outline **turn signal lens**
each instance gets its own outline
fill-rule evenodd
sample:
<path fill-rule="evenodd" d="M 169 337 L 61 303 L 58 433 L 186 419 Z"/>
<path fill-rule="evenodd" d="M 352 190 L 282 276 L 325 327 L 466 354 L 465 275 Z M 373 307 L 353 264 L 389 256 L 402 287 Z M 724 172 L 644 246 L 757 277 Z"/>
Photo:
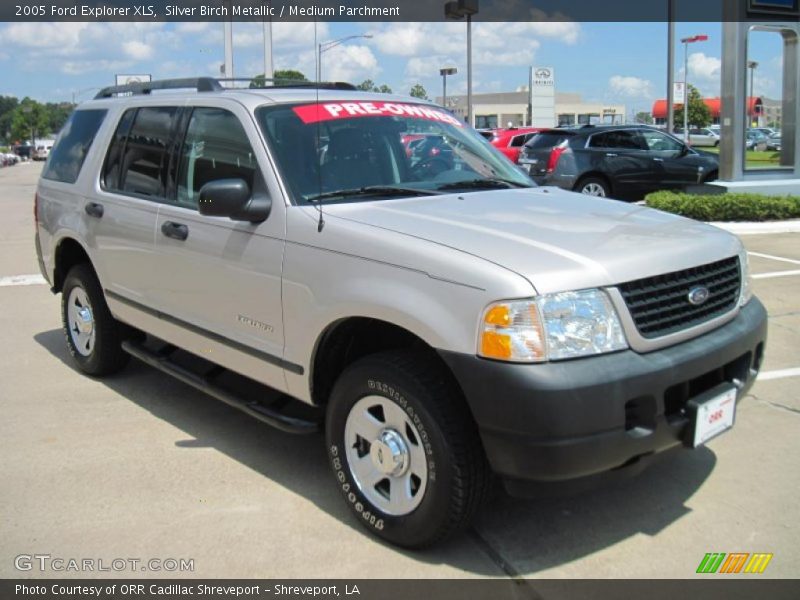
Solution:
<path fill-rule="evenodd" d="M 535 301 L 525 300 L 496 303 L 488 307 L 484 314 L 479 345 L 479 355 L 487 358 L 517 362 L 537 362 L 545 359 L 544 334 Z"/>

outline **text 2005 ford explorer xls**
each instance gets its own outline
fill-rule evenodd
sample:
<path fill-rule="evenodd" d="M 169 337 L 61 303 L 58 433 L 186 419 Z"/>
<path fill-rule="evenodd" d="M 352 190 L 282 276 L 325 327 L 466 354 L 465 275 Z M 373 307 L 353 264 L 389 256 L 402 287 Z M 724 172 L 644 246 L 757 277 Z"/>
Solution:
<path fill-rule="evenodd" d="M 437 542 L 467 523 L 497 480 L 514 495 L 531 495 L 544 483 L 580 480 L 612 470 L 633 470 L 651 455 L 676 446 L 696 447 L 732 426 L 737 402 L 755 380 L 764 352 L 767 313 L 750 291 L 746 253 L 737 237 L 703 224 L 641 207 L 537 186 L 475 132 L 442 108 L 409 98 L 361 93 L 339 84 L 310 88 L 223 89 L 215 79 L 167 81 L 104 91 L 75 112 L 53 149 L 37 190 L 37 248 L 43 273 L 61 298 L 65 339 L 79 369 L 95 377 L 121 370 L 130 354 L 284 431 L 324 431 L 334 482 L 359 521 L 376 534 L 403 547 L 420 547 Z M 229 379 L 262 383 L 284 394 L 244 394 Z"/>

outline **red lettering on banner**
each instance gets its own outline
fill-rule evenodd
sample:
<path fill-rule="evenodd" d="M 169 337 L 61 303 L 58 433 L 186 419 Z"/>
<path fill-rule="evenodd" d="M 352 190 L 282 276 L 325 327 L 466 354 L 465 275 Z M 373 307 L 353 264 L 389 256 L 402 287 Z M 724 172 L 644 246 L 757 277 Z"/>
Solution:
<path fill-rule="evenodd" d="M 380 116 L 403 116 L 446 123 L 460 127 L 465 126 L 460 120 L 445 111 L 425 106 L 397 103 L 374 102 L 347 102 L 303 105 L 294 107 L 293 111 L 305 124 L 309 124 L 318 122 L 359 117 Z"/>

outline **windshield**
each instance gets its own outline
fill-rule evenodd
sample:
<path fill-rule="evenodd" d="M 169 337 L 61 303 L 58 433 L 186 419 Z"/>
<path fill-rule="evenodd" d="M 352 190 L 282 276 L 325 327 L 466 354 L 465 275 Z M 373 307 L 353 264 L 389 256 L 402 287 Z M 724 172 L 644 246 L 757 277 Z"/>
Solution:
<path fill-rule="evenodd" d="M 431 106 L 398 102 L 355 101 L 275 105 L 258 108 L 256 115 L 294 202 L 298 204 L 306 204 L 323 199 L 330 202 L 350 202 L 453 192 L 470 192 L 493 188 L 530 187 L 536 185 L 474 130 L 443 109 Z"/>

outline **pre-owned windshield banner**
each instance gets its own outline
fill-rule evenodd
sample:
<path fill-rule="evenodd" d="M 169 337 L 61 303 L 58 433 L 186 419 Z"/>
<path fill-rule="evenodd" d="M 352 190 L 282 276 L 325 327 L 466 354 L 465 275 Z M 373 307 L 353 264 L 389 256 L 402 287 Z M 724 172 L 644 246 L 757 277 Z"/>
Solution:
<path fill-rule="evenodd" d="M 396 102 L 370 101 L 343 101 L 341 102 L 330 102 L 297 106 L 293 110 L 304 123 L 309 124 L 318 122 L 363 117 L 397 116 L 442 122 L 460 127 L 465 125 L 450 113 L 425 106 Z"/>

